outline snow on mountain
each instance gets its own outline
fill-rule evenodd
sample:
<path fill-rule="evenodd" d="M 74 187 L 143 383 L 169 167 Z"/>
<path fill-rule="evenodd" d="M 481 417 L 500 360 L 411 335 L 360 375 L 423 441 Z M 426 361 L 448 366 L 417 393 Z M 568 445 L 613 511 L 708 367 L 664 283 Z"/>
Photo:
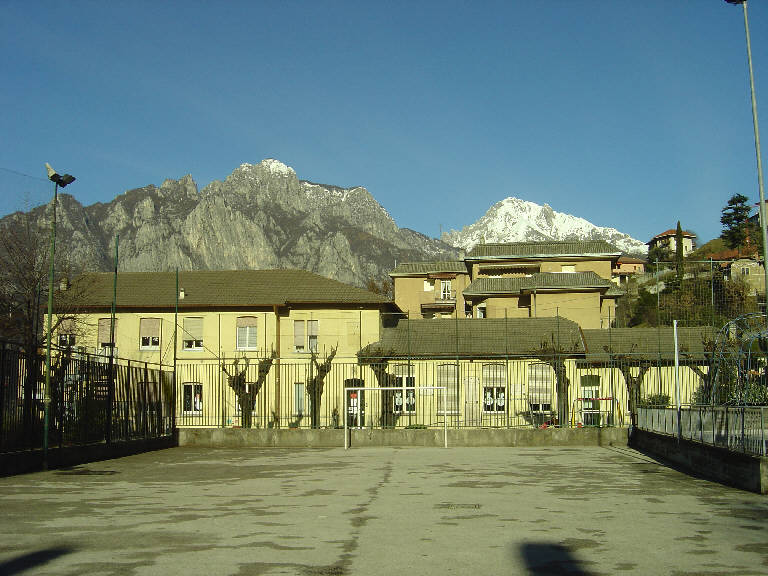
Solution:
<path fill-rule="evenodd" d="M 568 214 L 555 211 L 548 205 L 541 205 L 513 197 L 509 197 L 494 205 L 477 222 L 465 227 L 460 231 L 452 230 L 443 234 L 442 240 L 448 244 L 468 250 L 479 243 L 561 240 L 604 240 L 610 242 L 623 252 L 634 253 L 647 253 L 647 247 L 645 243 L 613 228 L 596 226 L 584 219 Z"/>

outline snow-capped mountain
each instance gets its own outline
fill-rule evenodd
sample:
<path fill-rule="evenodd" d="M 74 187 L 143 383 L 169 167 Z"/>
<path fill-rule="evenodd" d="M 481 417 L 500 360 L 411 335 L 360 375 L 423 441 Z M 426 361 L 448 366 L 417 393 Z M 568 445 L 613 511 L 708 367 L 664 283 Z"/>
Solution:
<path fill-rule="evenodd" d="M 452 230 L 443 234 L 441 239 L 448 244 L 468 250 L 478 243 L 483 243 L 559 240 L 604 240 L 614 245 L 620 250 L 627 253 L 647 253 L 647 245 L 614 228 L 596 226 L 584 219 L 568 214 L 555 211 L 547 204 L 541 205 L 513 197 L 509 197 L 494 205 L 477 222 L 465 227 L 460 231 Z"/>

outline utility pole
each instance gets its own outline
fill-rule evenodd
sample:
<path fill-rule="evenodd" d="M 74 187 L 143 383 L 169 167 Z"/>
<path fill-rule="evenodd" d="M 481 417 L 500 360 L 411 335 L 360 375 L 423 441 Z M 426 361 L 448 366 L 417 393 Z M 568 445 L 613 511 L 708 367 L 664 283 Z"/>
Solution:
<path fill-rule="evenodd" d="M 751 94 L 751 100 L 755 146 L 758 177 L 759 199 L 759 215 L 763 247 L 764 282 L 766 298 L 766 318 L 768 322 L 768 232 L 766 228 L 767 223 L 766 218 L 766 210 L 764 194 L 764 187 L 761 156 L 757 110 L 751 49 L 751 44 L 748 20 L 747 4 L 747 0 L 725 0 L 730 4 L 741 4 L 743 9 L 749 74 Z"/>

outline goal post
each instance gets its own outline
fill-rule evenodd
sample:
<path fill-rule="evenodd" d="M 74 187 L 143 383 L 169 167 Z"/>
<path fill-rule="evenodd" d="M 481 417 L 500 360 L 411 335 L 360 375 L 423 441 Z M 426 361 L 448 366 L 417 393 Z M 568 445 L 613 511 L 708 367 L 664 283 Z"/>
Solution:
<path fill-rule="evenodd" d="M 350 428 L 349 424 L 350 416 L 354 416 L 356 422 L 360 423 L 361 410 L 364 399 L 363 393 L 382 391 L 402 391 L 410 389 L 422 391 L 428 390 L 442 392 L 443 420 L 444 448 L 448 448 L 447 433 L 447 423 L 448 419 L 447 406 L 447 386 L 417 386 L 411 387 L 405 386 L 383 387 L 376 387 L 354 386 L 354 387 L 344 387 L 343 409 L 344 427 L 344 448 L 346 451 L 349 447 L 350 433 Z M 349 400 L 355 400 L 354 405 Z"/>

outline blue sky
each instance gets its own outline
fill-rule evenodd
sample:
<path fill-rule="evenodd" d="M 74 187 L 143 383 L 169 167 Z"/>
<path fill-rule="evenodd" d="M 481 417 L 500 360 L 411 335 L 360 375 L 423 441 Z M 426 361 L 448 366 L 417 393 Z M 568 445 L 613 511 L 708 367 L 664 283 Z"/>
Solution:
<path fill-rule="evenodd" d="M 84 204 L 110 200 L 123 191 L 191 173 L 201 189 L 211 181 L 223 179 L 240 164 L 274 157 L 293 167 L 301 179 L 342 186 L 364 185 L 401 225 L 431 235 L 473 223 L 494 203 L 510 195 L 545 204 L 646 240 L 680 221 L 706 241 L 720 234 L 720 211 L 730 196 L 740 192 L 756 202 L 758 194 L 742 10 L 719 0 L 557 0 L 489 2 L 140 2 L 0 0 L 0 107 L 0 215 L 48 201 L 52 191 L 43 169 L 44 161 L 78 178 L 68 190 Z M 750 0 L 749 11 L 758 105 L 768 148 L 768 1 Z"/>

